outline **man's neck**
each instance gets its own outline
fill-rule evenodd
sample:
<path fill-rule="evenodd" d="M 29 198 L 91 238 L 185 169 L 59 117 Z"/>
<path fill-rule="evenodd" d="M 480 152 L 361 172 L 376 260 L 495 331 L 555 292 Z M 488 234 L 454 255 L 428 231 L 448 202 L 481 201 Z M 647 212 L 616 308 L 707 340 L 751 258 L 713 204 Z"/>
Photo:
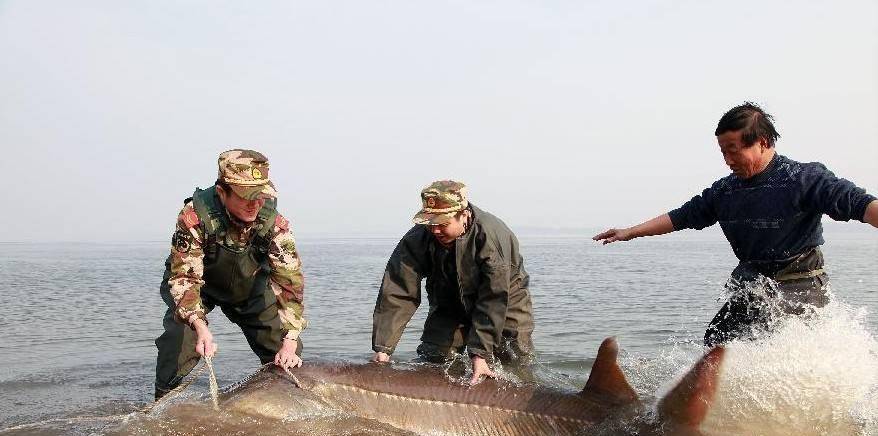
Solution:
<path fill-rule="evenodd" d="M 247 229 L 253 225 L 256 221 L 250 222 L 246 222 L 239 219 L 232 214 L 229 210 L 224 208 L 225 211 L 231 225 L 239 229 Z"/>
<path fill-rule="evenodd" d="M 763 160 L 759 169 L 753 176 L 763 173 L 769 166 L 775 157 L 776 153 L 774 147 L 770 147 L 763 156 Z"/>

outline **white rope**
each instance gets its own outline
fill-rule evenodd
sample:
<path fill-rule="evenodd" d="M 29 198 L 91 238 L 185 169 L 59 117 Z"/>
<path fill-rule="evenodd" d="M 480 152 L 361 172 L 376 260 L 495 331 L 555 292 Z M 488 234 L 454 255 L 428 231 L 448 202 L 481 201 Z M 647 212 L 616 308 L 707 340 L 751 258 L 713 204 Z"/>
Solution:
<path fill-rule="evenodd" d="M 205 358 L 193 375 L 190 376 L 187 381 L 179 385 L 170 391 L 157 401 L 149 404 L 139 411 L 140 413 L 148 414 L 159 405 L 165 403 L 170 399 L 174 397 L 186 389 L 202 374 L 204 370 L 210 367 L 212 376 L 214 377 L 212 367 L 210 364 L 209 358 Z"/>
<path fill-rule="evenodd" d="M 209 369 L 209 389 L 214 410 L 217 411 L 219 410 L 218 399 L 218 385 L 214 369 L 212 363 L 212 359 L 205 356 L 206 365 Z"/>

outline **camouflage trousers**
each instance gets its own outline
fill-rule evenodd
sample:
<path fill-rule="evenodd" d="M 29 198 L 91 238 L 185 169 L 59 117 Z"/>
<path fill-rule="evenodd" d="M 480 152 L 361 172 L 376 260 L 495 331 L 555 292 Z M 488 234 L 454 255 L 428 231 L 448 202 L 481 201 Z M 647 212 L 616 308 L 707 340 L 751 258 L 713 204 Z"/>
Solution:
<path fill-rule="evenodd" d="M 177 321 L 174 316 L 175 306 L 167 285 L 163 284 L 160 290 L 161 295 L 168 307 L 163 320 L 164 331 L 155 341 L 158 351 L 156 367 L 155 396 L 158 399 L 180 384 L 183 378 L 190 373 L 200 360 L 200 356 L 195 350 L 197 335 L 190 327 Z M 242 303 L 234 305 L 219 304 L 208 295 L 202 294 L 202 302 L 208 314 L 218 305 L 229 320 L 240 327 L 250 347 L 262 364 L 272 362 L 281 345 L 283 332 L 280 327 L 276 304 L 277 300 L 273 292 L 266 290 L 263 295 L 248 299 Z M 302 343 L 299 339 L 296 354 L 301 355 Z"/>
<path fill-rule="evenodd" d="M 824 307 L 829 301 L 827 293 L 829 278 L 825 273 L 812 277 L 775 282 L 770 286 L 754 289 L 751 285 L 738 287 L 732 290 L 733 294 L 711 321 L 704 335 L 704 344 L 709 347 L 740 339 L 755 339 L 773 330 L 784 316 L 809 316 L 818 308 Z"/>

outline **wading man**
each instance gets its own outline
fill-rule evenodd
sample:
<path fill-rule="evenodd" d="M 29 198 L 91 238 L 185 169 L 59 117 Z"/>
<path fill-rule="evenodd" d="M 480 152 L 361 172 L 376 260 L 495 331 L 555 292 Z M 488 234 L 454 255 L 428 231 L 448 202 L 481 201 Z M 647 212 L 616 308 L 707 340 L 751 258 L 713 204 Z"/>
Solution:
<path fill-rule="evenodd" d="M 375 352 L 373 361 L 388 362 L 405 328 L 421 301 L 421 282 L 425 277 L 429 310 L 417 352 L 424 361 L 446 362 L 459 353 L 468 352 L 474 372 L 470 383 L 476 383 L 483 376 L 495 377 L 490 364 L 497 360 L 514 368 L 529 364 L 531 359 L 533 322 L 531 297 L 528 290 L 529 276 L 525 270 L 517 239 L 508 227 L 496 217 L 477 208 L 468 201 L 466 185 L 453 181 L 437 181 L 421 191 L 422 208 L 412 219 L 416 225 L 405 234 L 394 250 L 388 262 L 373 314 L 372 347 Z"/>
<path fill-rule="evenodd" d="M 269 179 L 269 164 L 267 158 L 256 151 L 235 149 L 220 154 L 218 177 L 213 187 L 195 192 L 186 202 L 178 217 L 160 293 L 168 308 L 163 320 L 164 332 L 155 342 L 158 349 L 155 389 L 156 400 L 178 385 L 203 356 L 213 356 L 218 348 L 208 327 L 207 314 L 218 305 L 228 319 L 241 328 L 251 348 L 263 364 L 273 362 L 284 367 L 301 366 L 301 342 L 298 336 L 307 324 L 303 316 L 303 278 L 293 236 L 288 222 L 276 209 L 276 191 Z"/>
<path fill-rule="evenodd" d="M 741 338 L 750 338 L 770 328 L 776 312 L 800 315 L 809 313 L 827 303 L 828 278 L 823 269 L 823 257 L 819 247 L 823 243 L 821 219 L 824 214 L 838 221 L 858 220 L 878 227 L 878 200 L 847 180 L 838 178 L 821 163 L 801 163 L 775 153 L 775 142 L 780 137 L 772 122 L 772 117 L 755 104 L 745 103 L 730 110 L 721 117 L 715 132 L 720 151 L 732 172 L 677 209 L 630 228 L 608 230 L 593 237 L 605 244 L 645 236 L 659 235 L 687 228 L 702 229 L 718 222 L 739 261 L 728 283 L 730 297 L 710 323 L 705 334 L 704 344 L 710 346 Z"/>

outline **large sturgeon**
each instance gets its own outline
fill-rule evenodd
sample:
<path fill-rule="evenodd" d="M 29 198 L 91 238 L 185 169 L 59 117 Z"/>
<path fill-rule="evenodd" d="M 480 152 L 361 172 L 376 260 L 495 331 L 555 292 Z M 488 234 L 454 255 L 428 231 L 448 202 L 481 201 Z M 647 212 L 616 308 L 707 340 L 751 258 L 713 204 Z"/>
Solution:
<path fill-rule="evenodd" d="M 469 435 L 557 435 L 590 434 L 590 429 L 607 428 L 606 421 L 634 416 L 640 407 L 640 402 L 617 363 L 618 345 L 612 337 L 602 343 L 584 390 L 577 392 L 568 392 L 533 386 L 519 386 L 503 380 L 488 380 L 471 387 L 453 383 L 440 368 L 420 365 L 402 369 L 386 364 L 310 364 L 287 373 L 276 367 L 268 367 L 252 376 L 224 395 L 221 407 L 225 410 L 276 419 L 288 419 L 293 411 L 300 415 L 305 411 L 330 408 L 420 434 Z M 658 419 L 631 431 L 639 434 L 652 433 L 698 434 L 697 428 L 706 415 L 715 392 L 718 373 L 723 354 L 723 348 L 714 348 L 705 355 L 669 394 L 658 403 Z"/>

